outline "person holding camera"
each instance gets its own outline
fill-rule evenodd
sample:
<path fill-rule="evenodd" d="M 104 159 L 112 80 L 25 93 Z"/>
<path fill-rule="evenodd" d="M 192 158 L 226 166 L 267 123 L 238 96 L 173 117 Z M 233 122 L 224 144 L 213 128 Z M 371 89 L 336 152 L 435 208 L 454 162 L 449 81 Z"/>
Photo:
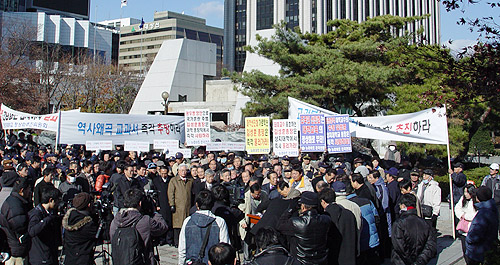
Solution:
<path fill-rule="evenodd" d="M 68 210 L 64 216 L 62 222 L 62 226 L 64 229 L 64 251 L 65 255 L 64 264 L 69 264 L 74 265 L 78 264 L 85 265 L 89 265 L 94 264 L 93 258 L 96 235 L 98 228 L 97 222 L 91 217 L 91 211 L 93 204 L 93 196 L 85 192 L 83 192 L 76 195 L 75 196 L 72 203 L 73 207 Z"/>
<path fill-rule="evenodd" d="M 142 211 L 148 211 L 151 209 L 142 209 L 146 204 L 146 198 L 143 189 L 133 188 L 128 190 L 124 194 L 124 208 L 119 211 L 113 220 L 110 227 L 110 233 L 113 252 L 112 251 L 113 264 L 118 265 L 133 264 L 137 265 L 144 264 L 156 264 L 153 249 L 152 236 L 160 236 L 166 232 L 168 227 L 165 221 L 159 213 L 155 212 L 152 217 L 148 215 L 144 215 Z"/>
<path fill-rule="evenodd" d="M 29 260 L 30 264 L 35 265 L 41 264 L 52 265 L 58 264 L 58 248 L 61 244 L 61 235 L 60 230 L 61 224 L 60 219 L 56 212 L 58 204 L 61 198 L 61 194 L 59 190 L 53 187 L 49 187 L 42 190 L 40 203 L 28 213 L 29 217 L 28 231 L 29 235 L 32 239 L 32 245 L 29 254 Z"/>

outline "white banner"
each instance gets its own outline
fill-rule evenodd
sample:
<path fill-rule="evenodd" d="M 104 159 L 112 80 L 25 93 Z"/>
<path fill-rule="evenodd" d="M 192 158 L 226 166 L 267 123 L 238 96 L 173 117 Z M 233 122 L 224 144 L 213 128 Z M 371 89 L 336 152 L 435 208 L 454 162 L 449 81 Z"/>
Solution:
<path fill-rule="evenodd" d="M 164 152 L 166 157 L 175 156 L 177 152 L 181 152 L 182 153 L 184 158 L 191 158 L 192 154 L 191 149 L 187 148 L 182 148 L 184 149 L 177 148 L 179 149 L 168 149 Z"/>
<path fill-rule="evenodd" d="M 112 141 L 86 141 L 85 146 L 85 147 L 87 151 L 106 150 L 112 150 L 113 148 Z"/>
<path fill-rule="evenodd" d="M 68 112 L 61 112 L 60 144 L 84 144 L 88 141 L 99 141 L 110 140 L 116 145 L 124 144 L 125 141 L 141 141 L 153 144 L 155 140 L 173 140 L 184 141 L 184 117 L 164 115 L 144 115 L 122 114 L 102 114 L 90 113 Z"/>
<path fill-rule="evenodd" d="M 154 140 L 153 147 L 155 149 L 170 150 L 179 149 L 179 140 Z"/>
<path fill-rule="evenodd" d="M 131 141 L 125 141 L 124 144 L 124 151 L 130 151 L 145 152 L 149 152 L 150 150 L 150 144 L 149 142 Z"/>
<path fill-rule="evenodd" d="M 245 142 L 210 142 L 206 144 L 206 150 L 210 152 L 211 151 L 245 151 Z"/>
<path fill-rule="evenodd" d="M 288 119 L 278 119 L 273 121 L 273 151 L 275 155 L 279 156 L 283 156 L 287 155 L 293 157 L 298 157 L 299 153 L 298 136 L 298 131 L 297 129 L 298 123 L 296 120 Z"/>
<path fill-rule="evenodd" d="M 446 109 L 436 107 L 413 113 L 394 115 L 370 117 L 350 117 L 350 121 L 349 128 L 352 136 L 362 138 L 410 142 L 436 144 L 448 144 L 448 132 L 446 114 Z M 304 114 L 308 114 L 321 113 L 329 115 L 336 115 L 337 113 L 288 97 L 289 103 L 289 119 L 295 119 L 299 120 L 299 115 Z"/>
<path fill-rule="evenodd" d="M 185 118 L 185 126 L 186 146 L 195 146 L 206 145 L 206 143 L 210 142 L 210 109 L 192 109 L 190 110 L 185 110 L 184 116 Z"/>
<path fill-rule="evenodd" d="M 2 104 L 0 111 L 2 126 L 3 129 L 38 129 L 52 131 L 57 132 L 59 124 L 59 113 L 48 114 L 44 115 L 36 115 L 22 112 L 14 110 Z M 73 110 L 68 112 L 79 112 L 79 108 L 78 110 Z"/>

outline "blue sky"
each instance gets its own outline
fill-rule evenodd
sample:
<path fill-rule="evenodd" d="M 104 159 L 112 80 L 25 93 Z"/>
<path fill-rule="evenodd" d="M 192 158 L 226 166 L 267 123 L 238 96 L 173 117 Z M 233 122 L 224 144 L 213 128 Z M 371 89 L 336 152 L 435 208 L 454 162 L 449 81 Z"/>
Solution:
<path fill-rule="evenodd" d="M 122 9 L 122 16 L 141 19 L 142 16 L 146 22 L 152 21 L 154 12 L 166 10 L 178 12 L 183 12 L 186 14 L 201 17 L 207 19 L 207 24 L 212 26 L 223 27 L 223 0 L 183 0 L 179 1 L 173 0 L 128 0 L 128 6 Z M 469 27 L 462 25 L 457 25 L 456 22 L 461 17 L 467 17 L 472 18 L 488 16 L 495 16 L 498 20 L 499 8 L 493 9 L 488 6 L 485 0 L 477 4 L 466 4 L 462 10 L 458 10 L 447 12 L 443 6 L 441 9 L 441 43 L 456 49 L 474 43 L 478 37 L 477 32 L 470 32 Z M 121 0 L 91 0 L 91 21 L 100 21 L 110 19 L 120 18 L 121 11 L 120 6 Z M 448 44 L 448 40 L 453 40 L 452 45 Z"/>

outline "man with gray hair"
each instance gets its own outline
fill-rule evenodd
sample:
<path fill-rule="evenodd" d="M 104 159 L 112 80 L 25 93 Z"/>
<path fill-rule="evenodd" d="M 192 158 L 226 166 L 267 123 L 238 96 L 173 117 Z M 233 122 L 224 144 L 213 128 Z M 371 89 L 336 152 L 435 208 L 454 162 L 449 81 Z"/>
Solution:
<path fill-rule="evenodd" d="M 215 176 L 215 172 L 210 169 L 208 169 L 204 171 L 204 178 L 199 178 L 193 182 L 192 192 L 193 198 L 201 191 L 204 190 L 212 191 L 211 190 L 214 185 Z"/>
<path fill-rule="evenodd" d="M 171 180 L 168 186 L 168 199 L 170 206 L 172 214 L 172 225 L 174 232 L 174 242 L 176 247 L 178 247 L 180 230 L 181 230 L 184 219 L 189 215 L 189 210 L 191 206 L 192 190 L 194 180 L 187 177 L 188 166 L 185 164 L 180 164 L 178 167 L 178 171 L 176 176 Z"/>

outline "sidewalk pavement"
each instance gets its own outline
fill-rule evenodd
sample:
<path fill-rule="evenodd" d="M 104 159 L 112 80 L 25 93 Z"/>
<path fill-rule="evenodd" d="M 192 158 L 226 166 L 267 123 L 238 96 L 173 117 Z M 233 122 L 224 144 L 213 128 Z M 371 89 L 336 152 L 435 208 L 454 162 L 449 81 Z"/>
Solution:
<path fill-rule="evenodd" d="M 443 203 L 441 205 L 441 209 L 437 224 L 438 234 L 437 242 L 438 244 L 438 254 L 436 258 L 432 259 L 429 263 L 431 265 L 464 265 L 466 264 L 463 258 L 463 255 L 461 247 L 461 243 L 459 239 L 453 240 L 452 235 L 452 231 L 450 217 L 449 203 Z M 175 265 L 178 261 L 178 253 L 176 248 L 168 246 L 159 246 L 158 249 L 160 256 L 160 265 Z M 97 265 L 102 264 L 102 260 L 100 259 L 96 260 Z M 390 264 L 390 260 L 386 258 L 384 264 Z"/>

